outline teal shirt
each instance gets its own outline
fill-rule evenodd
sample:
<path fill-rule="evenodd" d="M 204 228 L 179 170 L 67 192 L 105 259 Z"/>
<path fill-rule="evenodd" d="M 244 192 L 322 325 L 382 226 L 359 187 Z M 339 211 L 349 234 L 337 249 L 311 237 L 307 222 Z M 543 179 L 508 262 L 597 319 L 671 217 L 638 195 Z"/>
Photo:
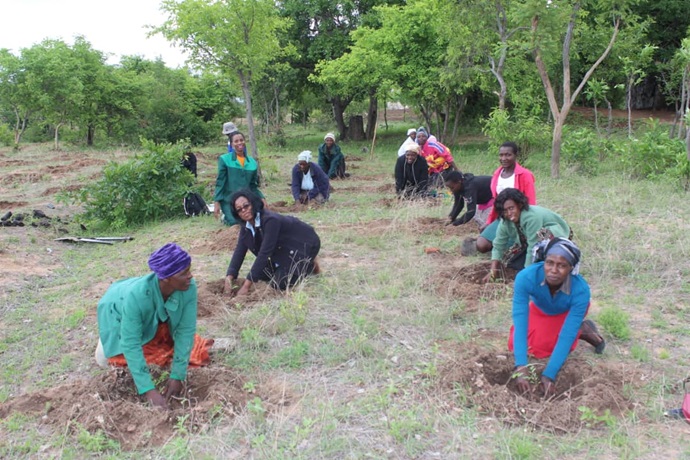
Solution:
<path fill-rule="evenodd" d="M 555 237 L 569 238 L 570 228 L 561 216 L 551 210 L 535 205 L 530 205 L 528 210 L 523 210 L 520 215 L 520 225 L 527 240 L 528 247 L 525 262 L 525 267 L 529 266 L 532 262 L 532 252 L 534 247 L 537 242 L 537 233 L 540 229 L 545 228 L 549 229 Z M 493 241 L 492 260 L 501 260 L 504 252 L 508 249 L 510 242 L 520 242 L 516 225 L 502 217 L 499 221 L 495 239 Z"/>
<path fill-rule="evenodd" d="M 236 223 L 230 211 L 230 206 L 229 199 L 232 194 L 241 189 L 246 188 L 250 190 L 261 198 L 265 198 L 259 189 L 259 184 L 258 165 L 255 159 L 250 156 L 245 156 L 244 167 L 237 159 L 237 154 L 233 151 L 220 156 L 218 160 L 218 171 L 214 196 L 213 200 L 220 203 L 227 224 L 232 225 Z"/>
<path fill-rule="evenodd" d="M 105 356 L 109 358 L 121 354 L 125 357 L 139 394 L 155 389 L 144 355 L 142 347 L 154 338 L 160 323 L 167 322 L 174 342 L 174 352 L 170 378 L 177 380 L 185 380 L 196 329 L 197 305 L 197 287 L 194 279 L 187 291 L 176 291 L 164 302 L 155 272 L 145 276 L 121 280 L 112 284 L 98 303 L 97 314 L 100 338 Z"/>

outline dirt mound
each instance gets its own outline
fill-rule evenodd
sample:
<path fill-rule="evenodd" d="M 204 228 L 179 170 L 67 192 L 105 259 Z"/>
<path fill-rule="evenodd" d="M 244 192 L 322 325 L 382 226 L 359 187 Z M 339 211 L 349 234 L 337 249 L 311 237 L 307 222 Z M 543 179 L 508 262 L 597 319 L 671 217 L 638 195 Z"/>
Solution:
<path fill-rule="evenodd" d="M 195 241 L 190 244 L 190 252 L 202 254 L 214 254 L 219 253 L 231 255 L 236 246 L 239 232 L 239 225 L 235 225 L 230 227 L 224 226 L 212 232 L 206 237 L 204 239 Z"/>
<path fill-rule="evenodd" d="M 277 202 L 270 203 L 268 207 L 269 210 L 280 213 L 297 213 L 305 211 L 311 207 L 320 205 L 314 203 L 306 205 L 299 203 L 289 203 L 285 201 L 275 201 Z"/>
<path fill-rule="evenodd" d="M 14 172 L 5 174 L 0 177 L 0 183 L 5 184 L 32 183 L 38 182 L 42 180 L 43 175 L 42 173 L 30 172 L 22 173 L 24 172 Z"/>
<path fill-rule="evenodd" d="M 416 224 L 419 230 L 417 230 L 420 234 L 439 233 L 444 235 L 460 237 L 469 236 L 479 236 L 479 229 L 476 222 L 472 221 L 462 225 L 457 226 L 451 225 L 447 225 L 449 221 L 446 216 L 440 218 L 430 217 L 423 217 L 417 220 Z M 436 204 L 436 202 L 431 202 L 432 204 Z"/>
<path fill-rule="evenodd" d="M 223 417 L 232 417 L 244 410 L 249 400 L 260 397 L 262 407 L 269 412 L 291 403 L 291 396 L 282 389 L 259 385 L 252 388 L 252 394 L 245 387 L 245 379 L 230 369 L 213 366 L 189 370 L 183 398 L 172 401 L 170 411 L 166 412 L 147 406 L 137 394 L 130 372 L 123 369 L 113 369 L 107 373 L 87 381 L 76 382 L 35 393 L 23 395 L 0 406 L 0 418 L 4 418 L 14 412 L 41 415 L 40 423 L 52 426 L 57 432 L 76 434 L 82 428 L 92 433 L 101 431 L 109 437 L 118 441 L 124 450 L 131 450 L 162 445 L 175 435 L 208 431 L 214 420 Z M 161 370 L 151 370 L 155 381 L 161 377 Z"/>
<path fill-rule="evenodd" d="M 62 192 L 70 192 L 80 190 L 85 187 L 82 185 L 74 184 L 72 185 L 56 187 L 51 187 L 45 190 L 40 196 L 47 196 Z"/>
<path fill-rule="evenodd" d="M 247 296 L 239 297 L 230 297 L 225 295 L 224 284 L 225 280 L 222 278 L 218 280 L 207 282 L 200 282 L 198 286 L 198 317 L 216 317 L 225 313 L 230 309 L 248 307 L 267 300 L 280 297 L 283 294 L 277 290 L 272 288 L 268 283 L 260 281 L 253 284 L 252 289 Z M 236 285 L 241 286 L 245 280 L 244 278 L 237 278 Z"/>
<path fill-rule="evenodd" d="M 611 417 L 621 415 L 634 408 L 629 389 L 638 387 L 643 383 L 637 371 L 620 363 L 593 362 L 588 358 L 592 350 L 583 343 L 567 360 L 556 381 L 556 396 L 545 401 L 535 384 L 533 393 L 520 394 L 512 378 L 514 362 L 513 357 L 505 345 L 501 346 L 497 345 L 481 346 L 475 343 L 448 346 L 444 351 L 449 361 L 439 366 L 440 384 L 444 394 L 460 396 L 450 403 L 453 410 L 463 410 L 454 404 L 462 400 L 465 407 L 474 407 L 482 413 L 488 414 L 510 425 L 529 425 L 552 432 L 568 433 L 576 432 L 584 427 L 604 424 Z M 548 360 L 534 361 L 536 375 L 540 375 Z M 486 351 L 492 348 L 499 351 Z"/>
<path fill-rule="evenodd" d="M 4 210 L 6 209 L 10 209 L 18 208 L 24 206 L 28 204 L 28 202 L 24 201 L 0 201 L 0 209 Z"/>
<path fill-rule="evenodd" d="M 482 280 L 489 272 L 491 265 L 491 261 L 484 261 L 460 268 L 442 269 L 429 278 L 429 282 L 433 287 L 435 293 L 452 298 L 461 298 L 466 300 L 470 309 L 476 307 L 476 303 L 480 300 L 495 299 L 506 296 L 510 290 L 517 272 L 508 268 L 503 269 L 503 278 L 490 283 L 482 284 Z"/>

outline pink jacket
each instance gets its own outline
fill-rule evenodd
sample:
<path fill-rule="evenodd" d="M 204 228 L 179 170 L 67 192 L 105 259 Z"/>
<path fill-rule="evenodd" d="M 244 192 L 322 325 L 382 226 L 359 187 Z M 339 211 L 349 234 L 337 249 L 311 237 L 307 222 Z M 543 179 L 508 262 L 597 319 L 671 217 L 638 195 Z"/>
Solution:
<path fill-rule="evenodd" d="M 529 170 L 523 167 L 516 162 L 514 174 L 515 174 L 515 188 L 523 193 L 527 196 L 530 205 L 536 205 L 535 179 L 533 173 Z M 493 174 L 490 187 L 494 198 L 495 199 L 497 195 L 497 187 L 498 179 L 504 167 L 499 167 Z M 499 217 L 493 207 L 492 209 L 486 223 L 487 225 L 493 222 Z"/>

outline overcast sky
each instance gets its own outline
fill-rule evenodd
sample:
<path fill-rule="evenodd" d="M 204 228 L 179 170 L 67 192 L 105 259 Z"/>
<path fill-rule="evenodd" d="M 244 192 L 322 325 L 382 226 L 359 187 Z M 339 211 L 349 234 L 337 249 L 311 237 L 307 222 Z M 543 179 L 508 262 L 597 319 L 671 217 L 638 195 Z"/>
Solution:
<path fill-rule="evenodd" d="M 160 26 L 164 21 L 166 16 L 159 10 L 161 0 L 0 0 L 0 48 L 10 48 L 16 55 L 21 48 L 28 48 L 46 38 L 61 39 L 71 45 L 76 35 L 83 35 L 95 50 L 113 55 L 108 60 L 109 65 L 117 63 L 122 55 L 140 55 L 152 60 L 160 56 L 170 68 L 184 65 L 184 56 L 181 51 L 173 47 L 159 34 L 148 39 L 146 25 Z"/>

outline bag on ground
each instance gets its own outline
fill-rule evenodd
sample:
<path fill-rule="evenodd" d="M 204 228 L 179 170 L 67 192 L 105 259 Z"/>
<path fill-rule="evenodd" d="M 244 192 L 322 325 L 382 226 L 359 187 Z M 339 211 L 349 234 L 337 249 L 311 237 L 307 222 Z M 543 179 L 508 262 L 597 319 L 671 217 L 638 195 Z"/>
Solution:
<path fill-rule="evenodd" d="M 207 206 L 204 200 L 199 193 L 190 191 L 185 196 L 183 200 L 183 205 L 186 216 L 195 216 L 204 215 L 209 213 Z"/>

